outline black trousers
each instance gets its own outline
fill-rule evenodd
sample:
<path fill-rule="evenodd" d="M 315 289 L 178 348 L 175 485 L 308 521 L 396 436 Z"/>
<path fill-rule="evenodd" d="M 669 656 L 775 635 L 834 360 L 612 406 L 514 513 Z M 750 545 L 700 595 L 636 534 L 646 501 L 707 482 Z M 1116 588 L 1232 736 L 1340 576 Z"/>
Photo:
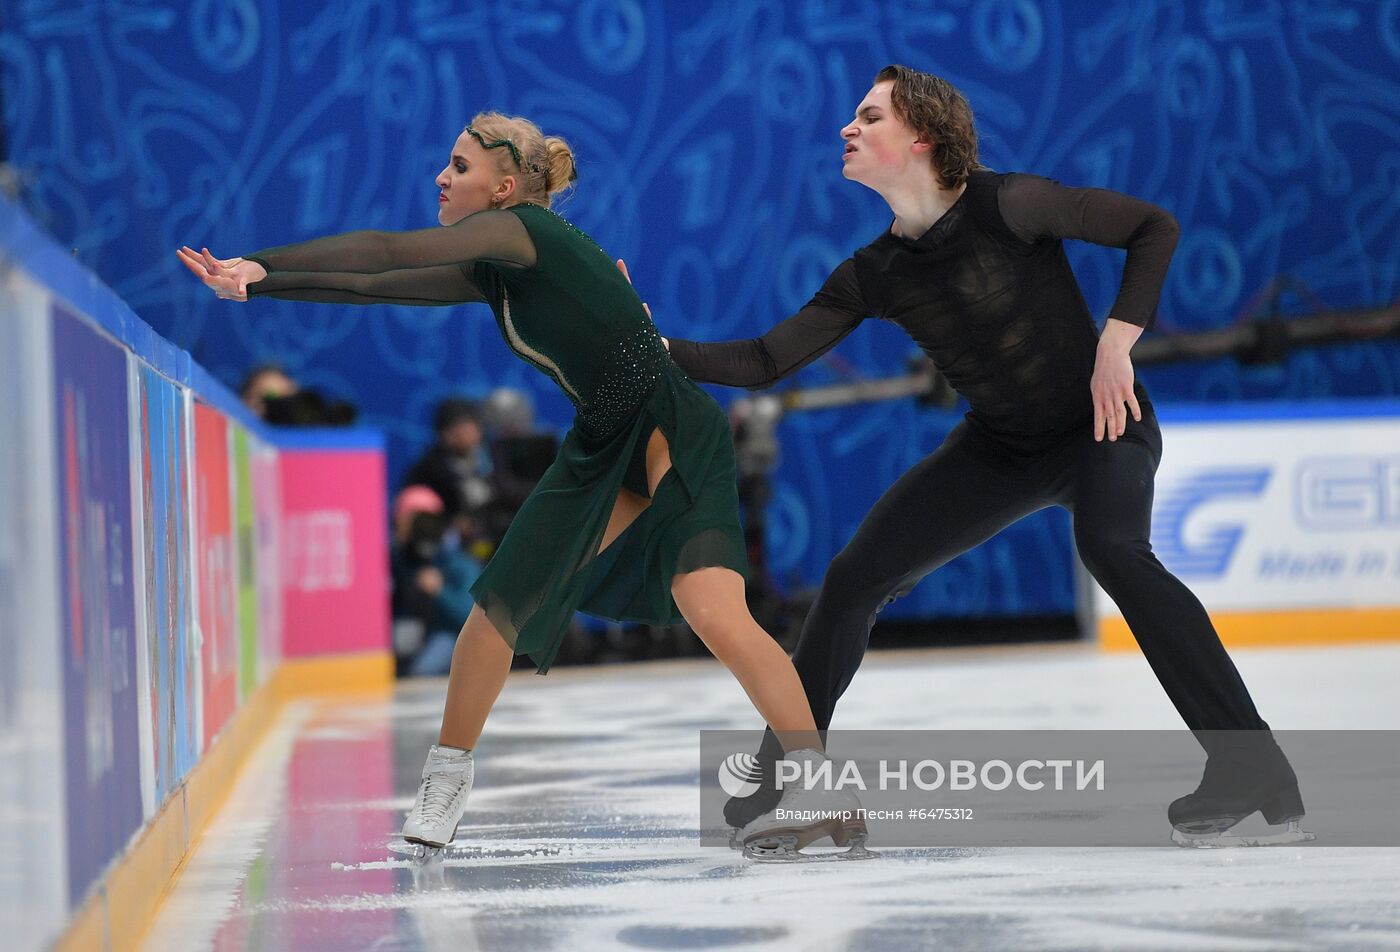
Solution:
<path fill-rule="evenodd" d="M 1194 731 L 1267 730 L 1199 600 L 1155 558 L 1149 540 L 1154 478 L 1161 454 L 1161 433 L 1149 404 L 1142 404 L 1143 421 L 1128 420 L 1126 433 L 1115 442 L 1094 442 L 1088 422 L 1047 449 L 1023 453 L 964 420 L 937 450 L 910 469 L 881 497 L 827 571 L 819 595 L 806 620 L 793 660 L 809 699 L 818 729 L 828 729 L 836 704 L 862 662 L 877 611 L 936 569 L 1024 516 L 1054 504 L 1072 512 L 1074 541 L 1084 564 L 1120 608 L 1150 666 L 1188 727 Z"/>

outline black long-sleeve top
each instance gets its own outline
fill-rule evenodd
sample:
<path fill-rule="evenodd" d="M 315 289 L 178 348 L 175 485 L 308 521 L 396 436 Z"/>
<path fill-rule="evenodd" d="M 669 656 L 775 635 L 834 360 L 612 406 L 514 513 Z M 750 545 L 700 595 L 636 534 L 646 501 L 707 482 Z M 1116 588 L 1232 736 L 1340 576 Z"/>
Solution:
<path fill-rule="evenodd" d="M 693 380 L 754 389 L 767 387 L 814 361 L 871 316 L 895 322 L 911 336 L 971 407 L 969 416 L 995 434 L 1019 443 L 1034 442 L 1088 422 L 1094 413 L 1089 386 L 1096 356 L 1098 332 L 1064 252 L 1062 238 L 1074 238 L 1127 250 L 1122 286 L 1109 317 L 1144 327 L 1150 326 L 1179 231 L 1174 218 L 1160 207 L 1113 191 L 1067 187 L 1034 175 L 974 172 L 957 202 L 917 241 L 885 233 L 841 264 L 807 305 L 757 339 L 711 343 L 671 339 L 671 357 Z M 1138 400 L 1147 398 L 1138 384 Z"/>
<path fill-rule="evenodd" d="M 262 250 L 244 257 L 263 266 L 268 273 L 264 280 L 248 285 L 247 295 L 325 303 L 441 306 L 487 300 L 473 275 L 476 263 L 485 262 L 513 269 L 529 268 L 537 263 L 537 252 L 530 235 L 515 211 L 489 210 L 468 216 L 454 225 L 405 232 L 355 231 Z"/>

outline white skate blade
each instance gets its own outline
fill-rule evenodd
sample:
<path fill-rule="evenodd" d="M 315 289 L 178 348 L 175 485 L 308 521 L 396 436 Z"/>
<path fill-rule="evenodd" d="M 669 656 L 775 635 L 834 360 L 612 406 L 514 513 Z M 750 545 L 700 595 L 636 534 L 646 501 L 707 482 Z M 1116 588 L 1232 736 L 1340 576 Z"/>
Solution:
<path fill-rule="evenodd" d="M 761 863 L 798 863 L 855 861 L 877 858 L 879 854 L 865 848 L 866 834 L 852 834 L 848 849 L 842 852 L 832 851 L 817 853 L 805 852 L 797 848 L 797 837 L 792 834 L 756 838 L 749 843 L 740 846 L 746 859 Z"/>
<path fill-rule="evenodd" d="M 1176 845 L 1189 848 L 1204 848 L 1209 849 L 1271 846 L 1313 841 L 1317 838 L 1315 834 L 1301 829 L 1299 819 L 1288 820 L 1286 828 L 1282 830 L 1257 834 L 1241 834 L 1225 832 L 1194 834 L 1174 829 L 1171 838 Z"/>
<path fill-rule="evenodd" d="M 450 844 L 445 844 L 440 846 L 404 839 L 401 835 L 392 839 L 388 845 L 389 851 L 407 858 L 416 866 L 431 866 L 441 864 L 446 858 Z"/>

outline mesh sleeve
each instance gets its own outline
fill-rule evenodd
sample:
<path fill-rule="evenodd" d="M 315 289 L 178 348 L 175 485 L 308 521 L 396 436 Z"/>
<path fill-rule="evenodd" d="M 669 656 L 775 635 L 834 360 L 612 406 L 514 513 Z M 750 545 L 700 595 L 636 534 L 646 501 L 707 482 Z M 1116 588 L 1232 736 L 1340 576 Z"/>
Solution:
<path fill-rule="evenodd" d="M 848 259 L 836 269 L 808 304 L 759 338 L 723 342 L 701 343 L 673 338 L 669 339 L 671 357 L 691 379 L 704 382 L 757 389 L 769 386 L 803 368 L 831 349 L 854 330 L 868 314 L 860 293 L 853 259 Z"/>
<path fill-rule="evenodd" d="M 1046 236 L 1084 240 L 1105 246 L 1128 249 L 1120 289 L 1109 317 L 1144 327 L 1151 326 L 1179 232 L 1177 222 L 1167 211 L 1151 203 L 1107 189 L 1066 187 L 1049 179 L 1027 174 L 1008 174 L 998 193 L 998 206 L 1005 224 L 1022 240 L 1032 242 Z"/>
<path fill-rule="evenodd" d="M 404 232 L 356 231 L 263 250 L 244 257 L 263 265 L 270 274 L 285 271 L 331 273 L 380 274 L 385 272 L 459 264 L 468 261 L 489 261 L 522 267 L 533 267 L 536 261 L 536 250 L 521 219 L 510 210 L 489 210 L 468 216 L 454 225 Z"/>
<path fill-rule="evenodd" d="M 248 295 L 302 301 L 359 305 L 388 304 L 419 306 L 439 306 L 482 301 L 486 299 L 461 265 L 452 264 L 421 268 L 394 270 L 375 274 L 311 271 L 273 271 L 263 280 L 248 286 Z"/>

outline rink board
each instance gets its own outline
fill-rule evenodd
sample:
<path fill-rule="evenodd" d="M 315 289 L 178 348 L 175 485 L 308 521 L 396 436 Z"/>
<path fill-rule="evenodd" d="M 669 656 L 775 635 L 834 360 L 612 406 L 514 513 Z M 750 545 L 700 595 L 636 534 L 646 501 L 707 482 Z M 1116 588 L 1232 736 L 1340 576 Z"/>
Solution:
<path fill-rule="evenodd" d="M 0 868 L 0 935 L 44 937 L 56 935 L 69 915 L 69 868 L 66 838 L 65 788 L 63 675 L 57 641 L 61 623 L 58 596 L 58 543 L 53 401 L 32 396 L 51 393 L 53 385 L 52 341 L 46 316 L 49 299 L 43 288 L 20 269 L 0 270 L 0 399 L 8 410 L 0 415 L 0 496 L 0 803 L 0 848 L 8 859 Z M 34 852 L 36 829 L 56 831 L 57 844 L 45 851 L 45 861 L 31 864 L 17 860 Z M 49 632 L 51 637 L 34 638 L 32 632 Z"/>
<path fill-rule="evenodd" d="M 383 435 L 369 430 L 277 431 L 252 418 L 231 392 L 151 328 L 15 207 L 0 199 L 0 390 L 8 410 L 0 419 L 0 509 L 0 842 L 11 856 L 30 852 L 41 830 L 47 859 L 33 868 L 13 862 L 0 876 L 0 933 L 15 940 L 6 949 L 133 947 L 251 748 L 285 699 L 310 692 L 381 690 L 391 682 Z M 316 528 L 287 559 L 288 523 Z M 348 602 L 354 620 L 325 609 L 336 600 Z M 294 586 L 284 568 L 290 564 L 302 568 Z M 311 657 L 284 664 L 289 652 Z"/>
<path fill-rule="evenodd" d="M 1152 542 L 1156 556 L 1204 603 L 1226 646 L 1308 644 L 1400 640 L 1400 400 L 1159 408 L 1164 444 L 1153 509 Z M 1096 583 L 1086 583 L 1093 629 L 1104 647 L 1114 650 L 1136 647 L 1120 610 Z"/>

